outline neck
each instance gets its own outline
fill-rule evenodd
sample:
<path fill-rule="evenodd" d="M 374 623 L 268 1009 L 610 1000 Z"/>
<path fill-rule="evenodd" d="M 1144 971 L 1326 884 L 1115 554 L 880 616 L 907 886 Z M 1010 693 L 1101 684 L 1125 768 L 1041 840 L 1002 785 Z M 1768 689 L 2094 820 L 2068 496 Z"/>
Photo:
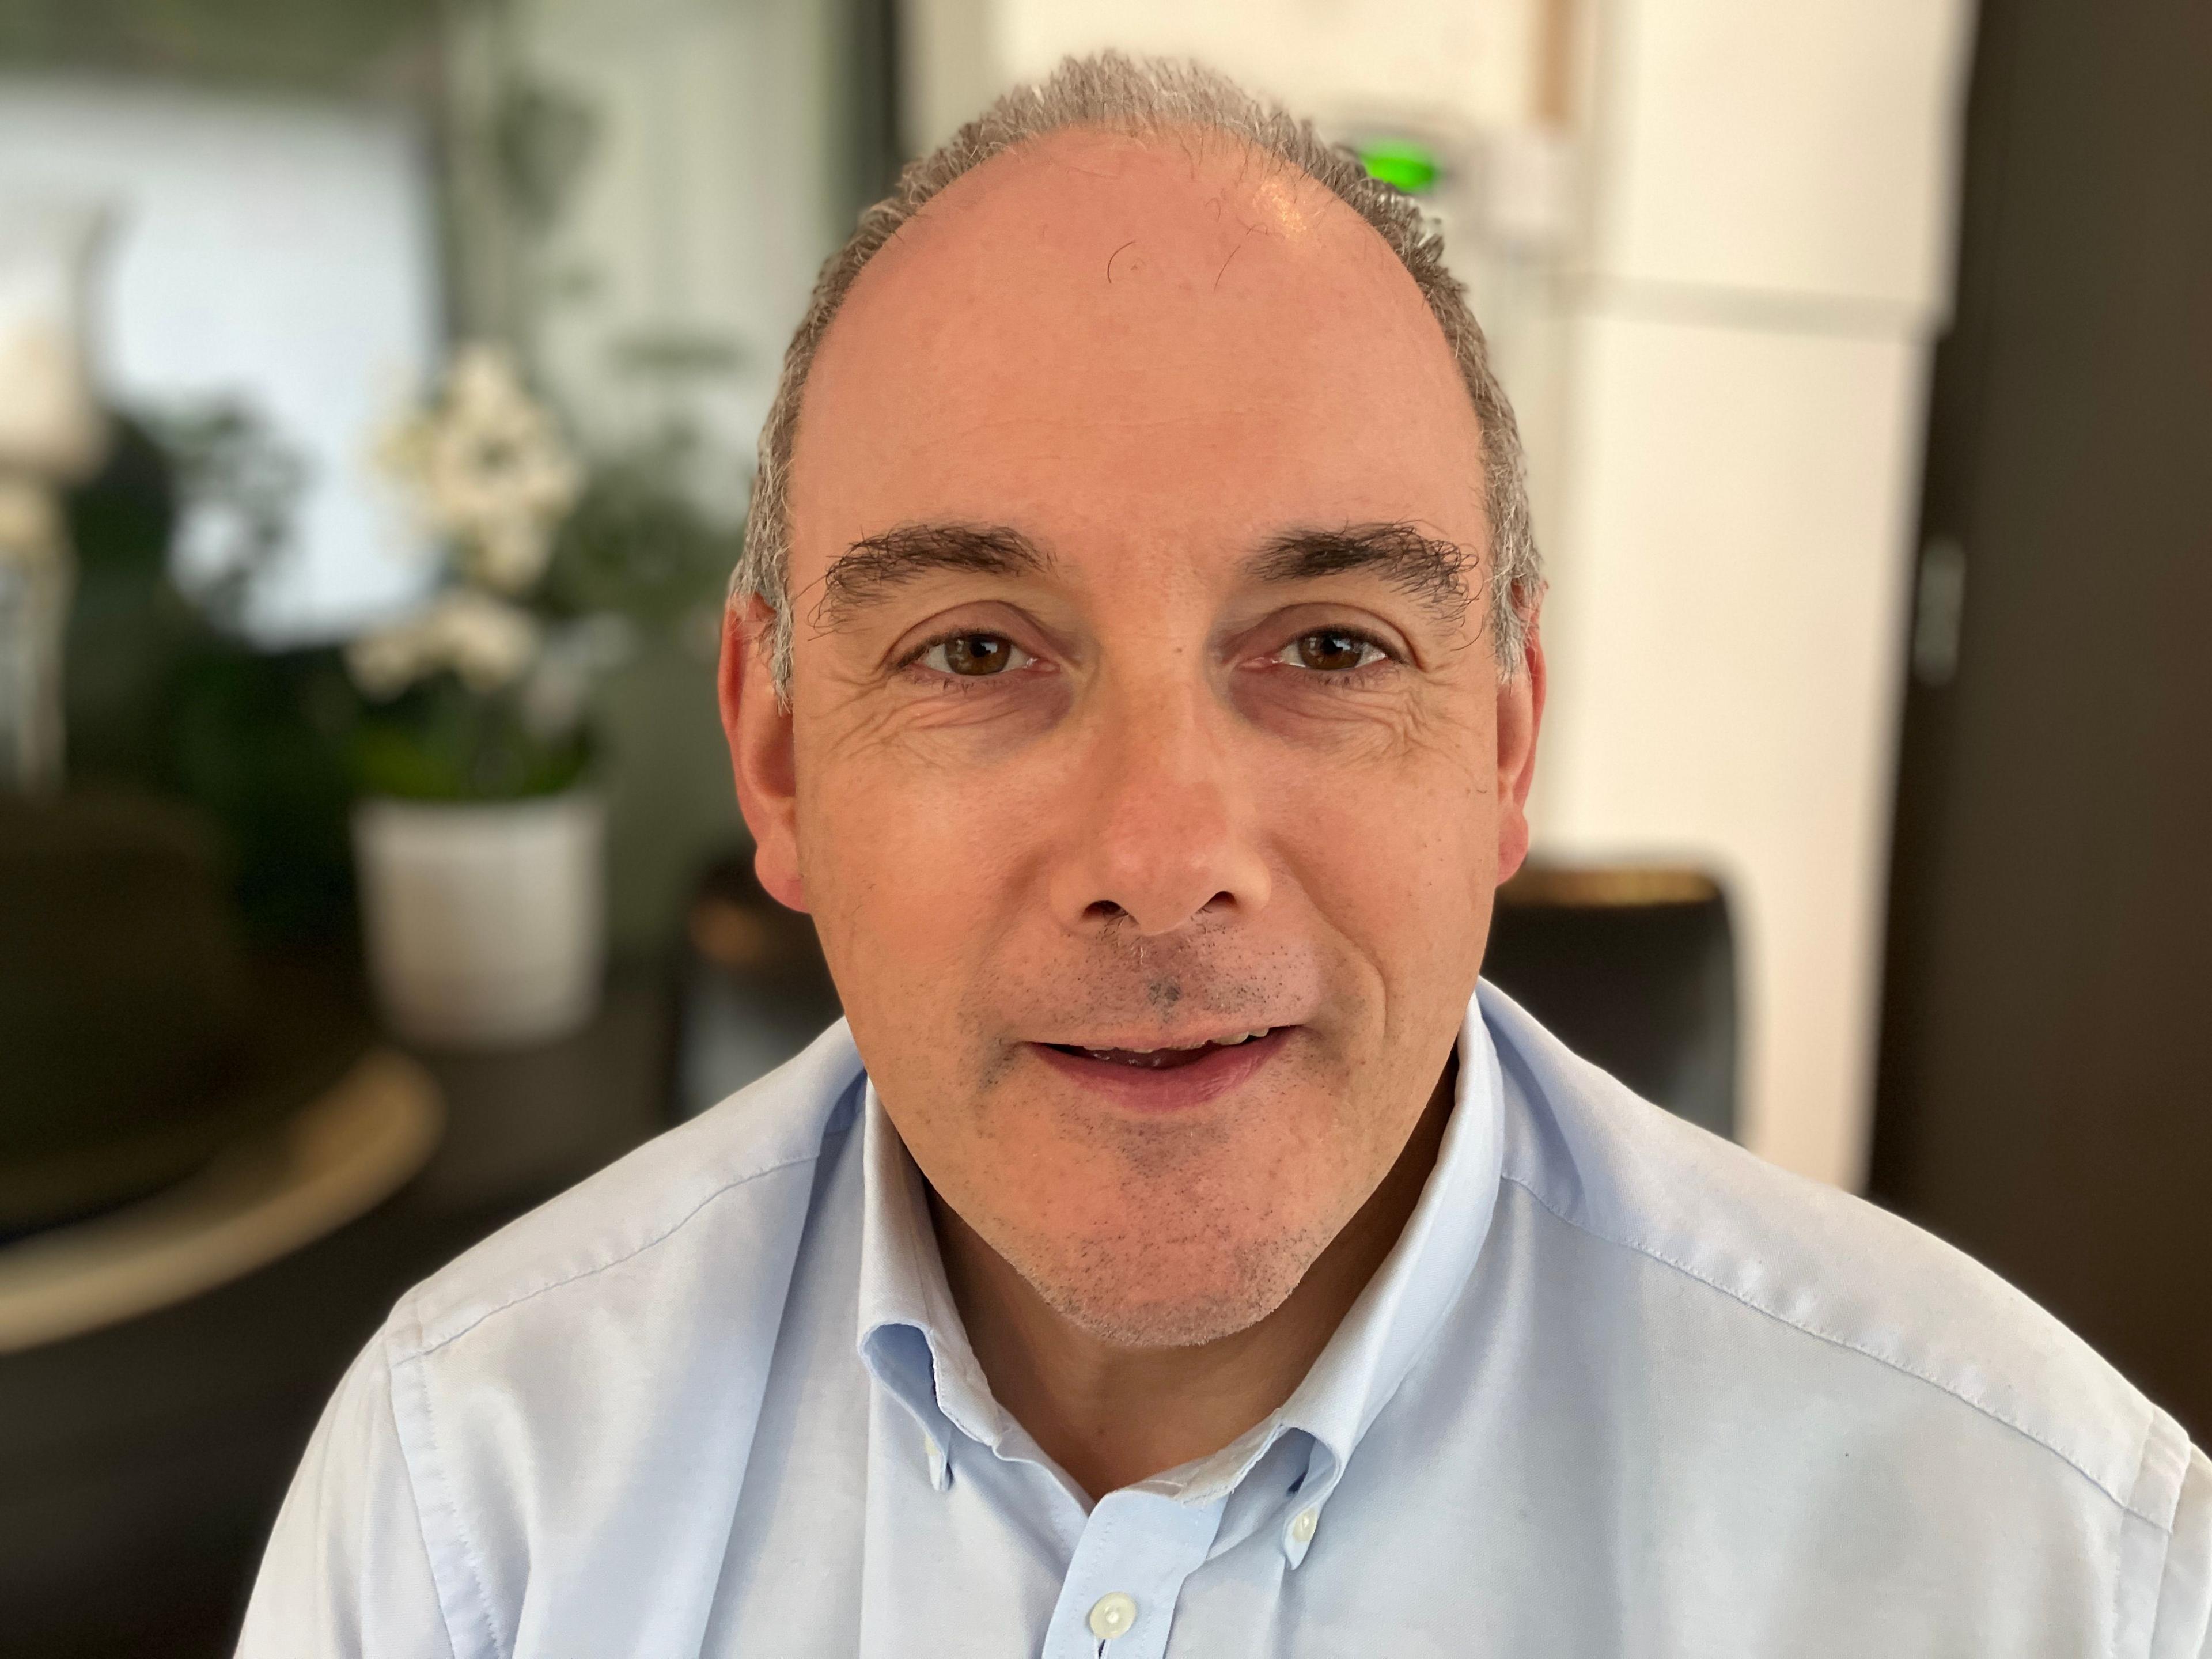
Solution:
<path fill-rule="evenodd" d="M 1095 1498 L 1214 1452 L 1277 1410 L 1302 1381 L 1354 1302 L 1398 1241 L 1433 1166 L 1451 1106 L 1456 1059 L 1446 1069 L 1400 1156 L 1376 1189 L 1314 1263 L 1289 1298 L 1269 1316 L 1233 1335 L 1191 1347 L 1132 1349 L 1104 1343 L 1064 1318 L 933 1191 L 929 1200 L 950 1287 L 976 1358 L 999 1401 L 1076 1483 Z"/>

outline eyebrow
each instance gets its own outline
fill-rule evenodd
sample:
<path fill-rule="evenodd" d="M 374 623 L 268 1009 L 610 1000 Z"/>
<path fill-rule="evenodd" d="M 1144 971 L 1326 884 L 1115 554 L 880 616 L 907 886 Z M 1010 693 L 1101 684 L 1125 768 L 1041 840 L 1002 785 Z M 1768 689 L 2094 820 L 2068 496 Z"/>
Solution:
<path fill-rule="evenodd" d="M 1051 567 L 1051 556 L 1019 532 L 1003 526 L 928 524 L 901 526 L 853 543 L 827 571 L 815 617 L 817 627 L 835 628 L 855 613 L 884 600 L 898 587 L 934 574 L 952 573 L 1006 576 L 1039 574 Z"/>
<path fill-rule="evenodd" d="M 1441 624 L 1451 628 L 1462 623 L 1474 594 L 1469 576 L 1478 562 L 1473 551 L 1447 539 L 1428 537 L 1410 523 L 1356 524 L 1333 529 L 1310 527 L 1294 529 L 1273 538 L 1247 565 L 1250 574 L 1265 582 L 1295 582 L 1350 573 L 1370 573 L 1422 604 Z"/>
<path fill-rule="evenodd" d="M 1330 528 L 1300 526 L 1273 537 L 1246 564 L 1248 574 L 1267 583 L 1291 583 L 1352 573 L 1372 574 L 1422 604 L 1443 626 L 1462 624 L 1474 597 L 1468 574 L 1477 562 L 1471 551 L 1448 539 L 1429 537 L 1408 522 L 1377 522 Z M 814 619 L 817 628 L 833 629 L 909 583 L 943 572 L 1011 577 L 1043 573 L 1054 564 L 1051 556 L 1020 532 L 1007 526 L 951 523 L 903 526 L 853 543 L 826 573 Z"/>

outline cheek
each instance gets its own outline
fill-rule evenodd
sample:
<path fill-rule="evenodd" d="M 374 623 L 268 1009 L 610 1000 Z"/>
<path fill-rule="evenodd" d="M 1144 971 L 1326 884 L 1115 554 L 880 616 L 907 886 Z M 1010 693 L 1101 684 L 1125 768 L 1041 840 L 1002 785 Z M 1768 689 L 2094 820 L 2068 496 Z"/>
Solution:
<path fill-rule="evenodd" d="M 1033 806 L 1011 787 L 1012 780 L 981 777 L 961 769 L 918 764 L 913 757 L 882 748 L 800 758 L 797 829 L 801 870 L 827 957 L 849 1006 L 915 1006 L 936 1019 L 1003 940 L 1023 884 L 1024 845 L 1016 826 L 1032 821 Z"/>
<path fill-rule="evenodd" d="M 1489 734 L 1457 731 L 1434 743 L 1404 743 L 1354 764 L 1316 756 L 1273 767 L 1258 803 L 1268 835 L 1309 903 L 1381 974 L 1395 1014 L 1425 1004 L 1430 995 L 1470 994 L 1485 940 L 1496 875 L 1498 802 L 1492 768 L 1484 765 Z"/>

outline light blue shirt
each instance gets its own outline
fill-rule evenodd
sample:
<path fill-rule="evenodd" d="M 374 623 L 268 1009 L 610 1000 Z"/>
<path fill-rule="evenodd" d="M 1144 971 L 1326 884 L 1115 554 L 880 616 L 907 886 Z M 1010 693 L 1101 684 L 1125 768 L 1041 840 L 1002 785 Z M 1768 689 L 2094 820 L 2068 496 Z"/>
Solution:
<path fill-rule="evenodd" d="M 270 1543 L 240 1650 L 253 1659 L 336 1655 L 603 1659 L 850 1655 L 1232 1659 L 1260 1655 L 2120 1655 L 2193 1659 L 2212 1653 L 2212 1468 L 2173 1422 L 2027 1299 L 1929 1236 L 1854 1199 L 1784 1175 L 1637 1100 L 1485 987 L 1462 1035 L 1459 1091 L 1437 1164 L 1397 1247 L 1285 1406 L 1217 1455 L 1090 1503 L 994 1400 L 950 1298 L 919 1181 L 841 1024 L 782 1070 L 495 1236 L 406 1297 L 341 1385 L 315 1434 Z"/>

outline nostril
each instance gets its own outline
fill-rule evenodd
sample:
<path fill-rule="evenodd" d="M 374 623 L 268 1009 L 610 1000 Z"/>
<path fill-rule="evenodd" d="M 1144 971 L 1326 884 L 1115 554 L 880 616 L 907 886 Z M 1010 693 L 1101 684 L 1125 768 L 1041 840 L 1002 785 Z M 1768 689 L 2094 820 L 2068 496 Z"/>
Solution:
<path fill-rule="evenodd" d="M 1225 890 L 1218 892 L 1200 908 L 1201 912 L 1224 910 L 1234 908 L 1236 902 L 1234 896 Z"/>
<path fill-rule="evenodd" d="M 1086 919 L 1108 921 L 1115 920 L 1126 915 L 1127 912 L 1119 905 L 1112 902 L 1101 900 L 1094 902 L 1087 906 L 1085 913 Z"/>

